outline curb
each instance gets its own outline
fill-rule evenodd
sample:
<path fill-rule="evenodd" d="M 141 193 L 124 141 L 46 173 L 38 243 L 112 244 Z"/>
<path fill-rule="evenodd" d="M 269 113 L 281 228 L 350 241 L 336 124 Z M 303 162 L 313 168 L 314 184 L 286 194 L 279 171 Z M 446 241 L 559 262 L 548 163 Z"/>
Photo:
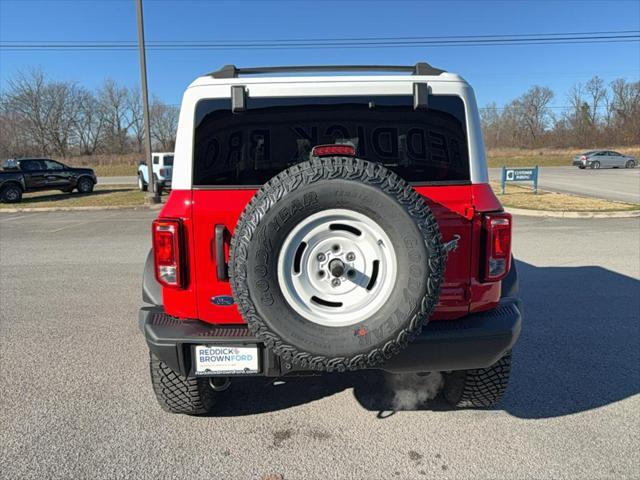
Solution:
<path fill-rule="evenodd" d="M 96 206 L 74 207 L 52 207 L 14 208 L 0 209 L 0 214 L 5 213 L 45 212 L 74 211 L 89 211 L 112 210 L 160 210 L 165 204 L 154 204 L 152 205 L 120 206 Z"/>
<path fill-rule="evenodd" d="M 533 210 L 507 207 L 504 207 L 506 211 L 514 215 L 537 217 L 582 219 L 599 218 L 636 218 L 640 217 L 640 210 L 602 212 L 596 211 L 587 211 L 583 212 L 577 211 L 568 211 L 564 212 L 560 211 Z"/>

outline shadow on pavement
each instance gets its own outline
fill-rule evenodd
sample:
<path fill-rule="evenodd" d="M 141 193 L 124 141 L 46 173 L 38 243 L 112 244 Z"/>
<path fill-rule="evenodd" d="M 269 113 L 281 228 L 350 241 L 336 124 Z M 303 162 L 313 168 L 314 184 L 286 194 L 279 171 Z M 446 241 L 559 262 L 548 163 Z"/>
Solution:
<path fill-rule="evenodd" d="M 509 388 L 498 409 L 522 418 L 546 418 L 578 413 L 625 399 L 640 392 L 640 281 L 599 267 L 537 267 L 518 261 L 521 294 L 526 308 L 522 335 L 514 350 L 514 363 Z M 275 385 L 268 379 L 240 379 L 234 381 L 231 388 L 222 394 L 214 416 L 237 416 L 280 410 L 307 403 L 349 389 L 363 408 L 377 412 L 380 419 L 393 413 L 393 392 L 388 388 L 387 375 L 376 370 L 339 375 L 331 374 L 302 378 L 285 378 L 283 384 Z M 435 411 L 448 409 L 443 400 L 438 398 L 416 409 Z"/>
<path fill-rule="evenodd" d="M 130 191 L 133 190 L 137 190 L 133 187 L 126 189 L 121 188 L 113 189 L 97 189 L 89 193 L 83 194 L 76 192 L 62 192 L 53 194 L 43 194 L 40 192 L 31 192 L 24 195 L 20 203 L 24 204 L 46 202 L 51 202 L 67 200 L 75 198 L 82 198 L 92 196 L 99 196 L 113 193 Z"/>
<path fill-rule="evenodd" d="M 522 335 L 514 351 L 515 359 L 510 386 L 500 408 L 521 418 L 545 418 L 577 413 L 622 400 L 640 392 L 640 281 L 596 266 L 584 267 L 535 267 L 523 262 L 518 262 L 521 292 L 525 306 L 525 322 Z"/>

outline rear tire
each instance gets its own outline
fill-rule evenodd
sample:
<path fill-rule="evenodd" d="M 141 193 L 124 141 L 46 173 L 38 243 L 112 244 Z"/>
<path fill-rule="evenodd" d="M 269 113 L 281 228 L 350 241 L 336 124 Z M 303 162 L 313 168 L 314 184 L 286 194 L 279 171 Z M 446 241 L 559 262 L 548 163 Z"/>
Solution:
<path fill-rule="evenodd" d="M 590 166 L 591 169 L 600 169 L 600 162 L 596 161 L 594 162 L 592 162 Z"/>
<path fill-rule="evenodd" d="M 512 354 L 510 350 L 493 365 L 488 368 L 456 371 L 445 375 L 444 396 L 451 405 L 457 408 L 469 408 L 490 407 L 495 405 L 501 399 L 507 388 L 511 368 Z"/>
<path fill-rule="evenodd" d="M 94 188 L 94 183 L 90 178 L 86 177 L 81 177 L 78 181 L 77 185 L 76 187 L 79 193 L 83 194 L 87 194 L 92 192 Z"/>
<path fill-rule="evenodd" d="M 635 162 L 632 160 L 628 160 L 625 165 L 625 168 L 635 168 Z"/>
<path fill-rule="evenodd" d="M 213 409 L 216 393 L 211 388 L 207 378 L 186 378 L 175 372 L 163 362 L 150 352 L 150 372 L 153 389 L 160 407 L 166 412 L 193 415 L 200 415 L 208 413 Z"/>
<path fill-rule="evenodd" d="M 7 185 L 3 187 L 0 191 L 0 200 L 6 203 L 19 203 L 22 199 L 22 189 L 17 185 Z"/>
<path fill-rule="evenodd" d="M 148 186 L 146 182 L 144 180 L 142 176 L 142 175 L 139 174 L 138 177 L 138 184 L 139 190 L 145 192 L 148 190 Z"/>

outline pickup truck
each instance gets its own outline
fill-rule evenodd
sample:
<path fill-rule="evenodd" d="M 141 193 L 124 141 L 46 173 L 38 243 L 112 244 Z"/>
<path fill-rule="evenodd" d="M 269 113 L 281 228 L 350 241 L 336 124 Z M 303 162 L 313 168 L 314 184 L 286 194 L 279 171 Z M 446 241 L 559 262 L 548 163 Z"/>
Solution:
<path fill-rule="evenodd" d="M 172 169 L 174 157 L 173 152 L 160 152 L 152 154 L 153 170 L 155 184 L 163 190 L 171 188 Z M 149 182 L 148 175 L 148 168 L 146 162 L 144 161 L 139 164 L 138 171 L 138 186 L 141 191 L 147 191 Z"/>
<path fill-rule="evenodd" d="M 21 201 L 23 193 L 46 190 L 58 190 L 69 193 L 75 189 L 80 193 L 88 193 L 92 192 L 97 181 L 95 171 L 89 168 L 74 168 L 54 160 L 46 158 L 24 158 L 20 159 L 11 159 L 4 162 L 0 177 L 0 200 L 7 203 L 16 203 Z"/>

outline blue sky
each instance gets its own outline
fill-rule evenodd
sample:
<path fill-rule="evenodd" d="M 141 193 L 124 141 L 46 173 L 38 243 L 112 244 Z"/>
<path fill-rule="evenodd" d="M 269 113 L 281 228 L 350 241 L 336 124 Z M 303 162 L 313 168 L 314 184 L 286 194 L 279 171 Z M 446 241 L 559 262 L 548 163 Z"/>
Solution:
<path fill-rule="evenodd" d="M 194 40 L 248 40 L 459 35 L 478 35 L 640 30 L 640 1 L 473 1 L 247 1 L 145 0 L 145 25 L 147 41 Z M 149 89 L 168 103 L 179 103 L 184 88 L 197 76 L 229 63 L 244 66 L 295 64 L 375 63 L 410 64 L 423 59 L 436 66 L 459 73 L 472 82 L 481 106 L 493 100 L 502 105 L 535 84 L 550 86 L 556 93 L 555 106 L 566 105 L 566 91 L 576 82 L 585 82 L 596 73 L 608 81 L 621 77 L 634 81 L 640 79 L 640 42 L 630 43 L 436 48 L 432 47 L 398 48 L 277 50 L 148 51 Z M 0 0 L 0 41 L 136 41 L 135 0 Z M 130 86 L 139 82 L 138 51 L 0 51 L 0 87 L 5 88 L 7 79 L 19 71 L 39 66 L 52 79 L 74 80 L 90 88 L 98 87 L 107 76 Z"/>

